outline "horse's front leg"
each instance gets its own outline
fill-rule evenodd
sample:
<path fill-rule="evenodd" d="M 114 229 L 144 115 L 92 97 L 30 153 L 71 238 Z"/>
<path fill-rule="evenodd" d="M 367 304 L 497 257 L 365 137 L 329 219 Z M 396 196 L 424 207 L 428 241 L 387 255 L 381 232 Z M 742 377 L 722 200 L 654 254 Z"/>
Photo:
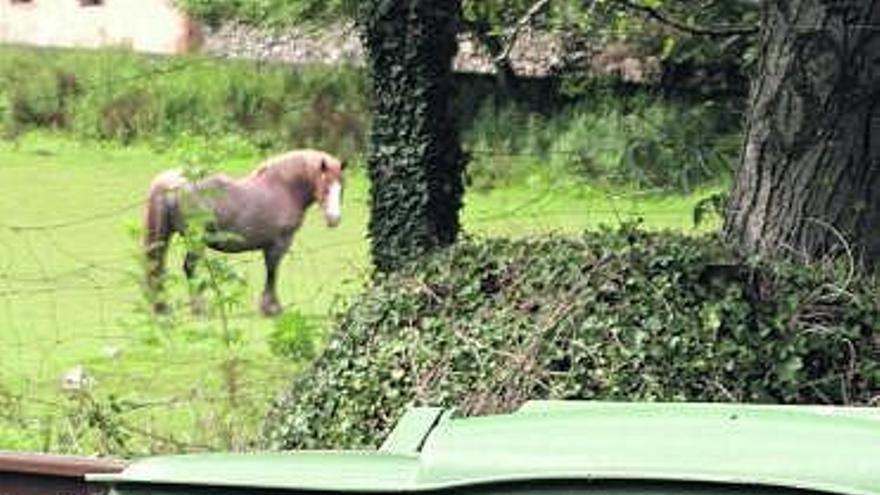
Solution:
<path fill-rule="evenodd" d="M 260 311 L 266 316 L 274 316 L 281 312 L 281 303 L 278 302 L 278 296 L 275 290 L 277 280 L 278 266 L 290 246 L 290 239 L 282 239 L 263 249 L 263 260 L 266 265 L 266 284 L 263 288 L 263 294 L 260 300 Z"/>
<path fill-rule="evenodd" d="M 263 292 L 260 302 L 260 310 L 266 316 L 275 316 L 281 312 L 282 307 L 278 300 L 276 292 L 276 279 L 277 269 L 281 260 L 289 248 L 292 239 L 288 238 L 277 241 L 263 250 L 266 273 L 266 278 Z"/>

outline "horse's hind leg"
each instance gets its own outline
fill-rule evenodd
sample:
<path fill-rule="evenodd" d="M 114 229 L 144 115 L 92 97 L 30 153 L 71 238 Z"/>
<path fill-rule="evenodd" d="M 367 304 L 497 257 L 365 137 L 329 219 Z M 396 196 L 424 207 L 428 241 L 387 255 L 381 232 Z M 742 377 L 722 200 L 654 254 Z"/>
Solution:
<path fill-rule="evenodd" d="M 170 217 L 169 205 L 165 198 L 166 188 L 161 182 L 154 181 L 149 191 L 145 221 L 144 246 L 146 261 L 146 274 L 145 286 L 147 298 L 156 313 L 166 313 L 170 310 L 162 298 L 165 259 L 169 241 L 173 233 Z"/>
<path fill-rule="evenodd" d="M 206 309 L 206 304 L 203 296 L 204 286 L 203 282 L 196 279 L 196 268 L 200 260 L 200 256 L 192 251 L 186 253 L 183 265 L 183 270 L 187 279 L 191 298 L 190 305 L 193 314 L 204 314 Z"/>
<path fill-rule="evenodd" d="M 167 248 L 167 239 L 150 238 L 147 243 L 146 254 L 146 287 L 147 297 L 155 312 L 160 314 L 169 313 L 169 306 L 162 300 L 162 293 L 164 274 L 164 265 Z"/>

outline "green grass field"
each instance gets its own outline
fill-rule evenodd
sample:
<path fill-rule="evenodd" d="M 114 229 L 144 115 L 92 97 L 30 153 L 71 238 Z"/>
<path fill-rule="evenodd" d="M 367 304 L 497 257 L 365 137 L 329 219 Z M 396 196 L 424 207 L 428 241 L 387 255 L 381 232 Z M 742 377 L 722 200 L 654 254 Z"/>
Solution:
<path fill-rule="evenodd" d="M 230 345 L 215 319 L 190 317 L 184 309 L 185 293 L 179 286 L 170 292 L 180 306 L 173 325 L 157 323 L 143 308 L 136 230 L 140 222 L 143 195 L 153 174 L 176 165 L 173 153 L 161 153 L 144 146 L 122 147 L 83 143 L 44 134 L 29 134 L 17 143 L 0 143 L 0 370 L 0 449 L 47 450 L 61 452 L 130 454 L 206 449 L 246 449 L 256 435 L 261 417 L 276 392 L 303 364 L 273 355 L 266 341 L 274 323 L 257 315 L 255 301 L 262 282 L 262 262 L 256 253 L 230 257 L 248 280 L 246 303 L 234 313 L 230 326 L 242 336 Z M 691 229 L 692 205 L 711 190 L 685 197 L 616 192 L 537 177 L 520 186 L 467 195 L 462 225 L 469 235 L 521 235 L 566 232 L 641 218 L 649 228 Z M 366 236 L 367 182 L 356 168 L 348 178 L 342 226 L 333 230 L 325 228 L 315 211 L 310 214 L 281 270 L 279 292 L 283 302 L 324 328 L 329 313 L 360 288 L 369 271 Z M 88 377 L 82 391 L 64 391 L 62 376 L 78 368 Z M 231 174 L 243 173 L 255 164 L 249 159 L 223 164 L 221 168 Z M 180 249 L 171 255 L 171 272 L 179 275 Z"/>

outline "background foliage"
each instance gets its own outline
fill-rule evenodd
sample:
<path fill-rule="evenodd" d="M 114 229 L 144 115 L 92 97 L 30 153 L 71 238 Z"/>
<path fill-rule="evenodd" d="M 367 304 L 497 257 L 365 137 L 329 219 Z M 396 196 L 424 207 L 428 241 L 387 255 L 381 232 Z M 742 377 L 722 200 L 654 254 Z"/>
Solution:
<path fill-rule="evenodd" d="M 175 0 L 176 4 L 190 14 L 213 27 L 224 22 L 234 21 L 269 27 L 284 27 L 309 22 L 316 22 L 337 20 L 341 17 L 353 18 L 359 0 L 191 0 Z"/>
<path fill-rule="evenodd" d="M 463 242 L 394 275 L 380 279 L 340 315 L 326 349 L 311 368 L 295 379 L 266 422 L 266 442 L 273 448 L 354 448 L 378 445 L 408 403 L 456 406 L 469 415 L 511 410 L 526 400 L 543 398 L 660 401 L 734 401 L 768 403 L 876 404 L 880 397 L 880 341 L 876 333 L 880 320 L 876 280 L 856 278 L 847 266 L 817 263 L 813 268 L 755 262 L 747 267 L 732 266 L 718 238 L 644 232 L 631 226 L 572 238 L 546 237 L 514 241 L 502 239 Z"/>
<path fill-rule="evenodd" d="M 360 71 L 346 67 L 290 67 L 196 57 L 168 58 L 136 54 L 126 51 L 70 51 L 4 47 L 0 51 L 0 113 L 7 138 L 36 127 L 64 130 L 89 139 L 112 140 L 128 143 L 138 140 L 172 140 L 184 133 L 204 136 L 233 135 L 245 136 L 250 143 L 263 151 L 309 146 L 332 149 L 343 155 L 351 156 L 363 147 L 367 125 L 364 79 Z"/>
<path fill-rule="evenodd" d="M 483 190 L 537 180 L 569 180 L 581 185 L 634 186 L 642 190 L 669 191 L 688 193 L 701 185 L 722 183 L 733 169 L 741 143 L 737 104 L 665 95 L 649 91 L 628 92 L 615 89 L 594 88 L 576 100 L 561 104 L 550 110 L 535 110 L 516 101 L 498 104 L 488 100 L 466 127 L 464 136 L 465 148 L 473 152 L 467 174 L 471 188 Z"/>
<path fill-rule="evenodd" d="M 736 27 L 755 27 L 758 21 L 757 2 L 748 0 L 559 0 L 545 2 L 534 0 L 462 0 L 462 17 L 458 25 L 458 33 L 472 35 L 490 56 L 497 59 L 497 69 L 502 72 L 509 71 L 509 61 L 504 60 L 509 47 L 526 28 L 553 34 L 566 41 L 574 58 L 566 60 L 576 77 L 584 50 L 588 51 L 612 42 L 624 42 L 634 45 L 644 55 L 660 56 L 666 64 L 670 84 L 679 83 L 695 74 L 705 83 L 705 70 L 710 69 L 714 84 L 742 86 L 744 78 L 756 61 L 753 37 L 733 33 L 705 36 L 673 28 L 644 13 L 644 7 L 655 10 L 685 26 L 719 28 Z M 238 22 L 273 29 L 308 26 L 315 28 L 334 22 L 353 22 L 357 16 L 358 6 L 364 2 L 353 0 L 176 0 L 177 4 L 194 17 L 214 26 L 229 22 Z"/>
<path fill-rule="evenodd" d="M 33 129 L 52 129 L 84 139 L 128 143 L 147 141 L 162 149 L 187 147 L 187 140 L 229 136 L 250 155 L 306 146 L 326 149 L 350 159 L 365 155 L 370 125 L 365 71 L 350 67 L 291 67 L 197 58 L 157 58 L 120 51 L 87 52 L 3 47 L 0 51 L 0 120 L 7 140 Z M 560 84 L 550 79 L 522 80 L 519 94 L 499 96 L 497 83 L 491 76 L 457 75 L 453 106 L 460 121 L 463 147 L 470 152 L 469 185 L 483 191 L 540 178 L 547 181 L 567 177 L 580 182 L 630 185 L 687 192 L 703 184 L 723 180 L 732 168 L 740 140 L 742 99 L 667 92 L 658 88 L 626 86 L 610 80 L 597 80 L 581 86 L 577 94 L 564 93 Z"/>

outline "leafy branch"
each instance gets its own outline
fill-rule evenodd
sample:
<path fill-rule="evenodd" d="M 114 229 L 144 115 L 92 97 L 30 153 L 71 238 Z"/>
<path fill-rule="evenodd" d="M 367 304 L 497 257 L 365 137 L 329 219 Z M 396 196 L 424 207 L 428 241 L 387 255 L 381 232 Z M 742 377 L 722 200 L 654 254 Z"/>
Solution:
<path fill-rule="evenodd" d="M 676 18 L 665 12 L 657 8 L 640 3 L 633 0 L 616 0 L 618 4 L 627 9 L 645 14 L 649 18 L 672 27 L 678 30 L 692 35 L 716 37 L 723 37 L 737 35 L 745 35 L 749 36 L 758 33 L 759 26 L 713 26 L 709 27 L 693 25 Z"/>
<path fill-rule="evenodd" d="M 498 62 L 507 61 L 514 46 L 521 32 L 531 21 L 539 13 L 550 3 L 550 0 L 537 0 L 528 10 L 516 23 L 501 53 L 495 57 L 495 61 Z"/>

